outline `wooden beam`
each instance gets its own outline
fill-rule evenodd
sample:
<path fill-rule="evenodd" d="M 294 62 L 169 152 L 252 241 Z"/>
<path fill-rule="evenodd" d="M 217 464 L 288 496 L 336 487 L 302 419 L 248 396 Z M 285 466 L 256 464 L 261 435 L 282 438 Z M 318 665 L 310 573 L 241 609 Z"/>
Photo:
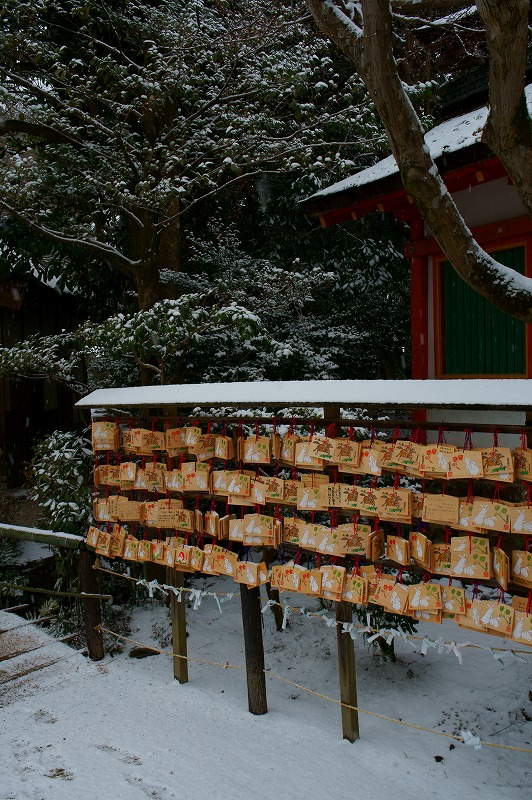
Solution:
<path fill-rule="evenodd" d="M 184 597 L 179 601 L 175 593 L 171 591 L 170 596 L 170 607 L 172 631 L 173 670 L 174 678 L 182 684 L 187 683 L 189 679 L 188 672 L 187 647 L 186 614 L 186 609 Z M 166 582 L 170 585 L 178 589 L 184 587 L 185 573 L 181 571 L 177 571 L 167 567 L 166 576 Z"/>
<path fill-rule="evenodd" d="M 324 428 L 333 423 L 345 428 L 350 426 L 368 428 L 373 425 L 377 430 L 396 429 L 414 430 L 419 427 L 423 429 L 437 431 L 441 426 L 447 431 L 455 431 L 464 432 L 464 428 L 470 428 L 474 434 L 484 432 L 493 433 L 495 427 L 499 433 L 513 433 L 520 434 L 524 431 L 532 434 L 532 426 L 530 422 L 524 426 L 515 425 L 475 423 L 474 421 L 466 421 L 458 423 L 446 423 L 444 419 L 436 422 L 421 421 L 395 418 L 383 420 L 376 418 L 340 418 L 336 416 L 323 418 L 309 417 L 286 418 L 278 417 L 275 421 L 287 424 L 292 422 L 296 425 L 309 425 L 314 423 L 316 428 Z M 237 425 L 240 421 L 246 425 L 262 424 L 273 425 L 274 417 L 225 417 L 224 420 L 227 425 Z M 200 418 L 183 416 L 179 418 L 185 423 L 194 421 L 204 424 L 210 422 L 221 424 L 220 417 L 205 416 Z M 494 412 L 511 409 L 502 406 L 491 410 Z M 0 524 L 0 537 L 2 534 L 2 528 Z M 472 411 L 472 407 L 468 407 L 467 411 Z M 159 421 L 166 419 L 160 416 Z M 443 413 L 446 408 L 442 407 Z M 382 408 L 386 407 L 384 403 Z"/>
<path fill-rule="evenodd" d="M 323 413 L 324 421 L 329 419 L 333 421 L 330 424 L 334 425 L 334 429 L 333 436 L 340 436 L 340 425 L 341 407 L 335 404 L 323 405 Z"/>
<path fill-rule="evenodd" d="M 50 590 L 37 587 L 33 587 L 16 583 L 2 582 L 0 584 L 1 588 L 17 590 L 19 592 L 25 592 L 31 594 L 45 594 L 60 597 L 74 597 L 80 599 L 102 599 L 110 601 L 113 599 L 111 595 L 88 592 L 74 592 Z"/>
<path fill-rule="evenodd" d="M 416 379 L 427 379 L 429 372 L 429 323 L 428 260 L 426 256 L 412 256 L 411 261 L 411 352 L 412 377 Z M 424 231 L 424 224 L 420 219 L 419 223 L 411 224 L 410 233 L 412 240 L 421 239 Z"/>
<path fill-rule="evenodd" d="M 270 582 L 265 584 L 265 586 L 267 595 L 269 600 L 272 600 L 275 604 L 271 608 L 272 614 L 274 618 L 277 632 L 282 630 L 283 614 L 280 604 L 280 594 L 278 588 L 272 588 Z M 278 552 L 277 548 L 263 548 L 263 559 L 268 568 L 273 561 L 277 560 L 278 556 Z"/>
<path fill-rule="evenodd" d="M 31 541 L 61 547 L 72 549 L 79 549 L 80 545 L 85 541 L 84 537 L 71 534 L 51 531 L 43 529 L 39 529 L 27 528 L 23 526 L 12 525 L 4 523 L 0 523 L 0 537 L 10 538 L 21 541 Z"/>
<path fill-rule="evenodd" d="M 340 694 L 341 702 L 358 708 L 354 643 L 350 635 L 342 632 L 342 625 L 337 624 L 337 640 Z M 358 710 L 342 706 L 342 726 L 343 738 L 353 742 L 360 737 L 359 731 Z M 352 604 L 345 602 L 336 602 L 336 620 L 340 623 L 352 622 Z"/>
<path fill-rule="evenodd" d="M 18 611 L 18 610 L 22 610 L 30 607 L 29 604 L 21 604 L 19 605 L 13 606 L 5 608 L 0 609 L 0 611 L 12 613 Z"/>
<path fill-rule="evenodd" d="M 476 241 L 482 246 L 491 243 L 498 243 L 521 236 L 528 235 L 532 232 L 532 219 L 527 215 L 487 224 L 472 228 L 472 233 Z M 406 257 L 431 255 L 438 256 L 444 255 L 434 237 L 425 237 L 418 240 L 409 242 L 405 249 Z"/>
<path fill-rule="evenodd" d="M 259 587 L 248 588 L 246 584 L 240 584 L 240 590 L 245 650 L 248 698 L 248 707 L 251 714 L 261 715 L 267 713 L 267 701 L 266 692 L 264 651 L 262 633 L 262 620 Z"/>
<path fill-rule="evenodd" d="M 88 653 L 91 660 L 95 661 L 102 660 L 105 654 L 104 650 L 103 635 L 100 629 L 101 621 L 101 615 L 100 598 L 83 597 L 81 601 L 82 605 Z M 97 594 L 99 590 L 99 577 L 93 568 L 96 558 L 94 553 L 86 549 L 80 549 L 79 558 L 79 574 L 81 593 Z"/>

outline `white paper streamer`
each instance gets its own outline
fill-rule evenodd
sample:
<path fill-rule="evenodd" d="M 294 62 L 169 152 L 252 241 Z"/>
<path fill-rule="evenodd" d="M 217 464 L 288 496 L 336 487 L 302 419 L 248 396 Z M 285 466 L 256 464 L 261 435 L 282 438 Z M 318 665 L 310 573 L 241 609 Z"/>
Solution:
<path fill-rule="evenodd" d="M 427 637 L 424 637 L 421 647 L 421 653 L 424 657 L 425 656 L 430 648 L 436 648 L 437 646 L 436 642 L 431 640 Z"/>
<path fill-rule="evenodd" d="M 346 633 L 350 635 L 353 640 L 357 637 L 357 628 L 353 622 L 343 622 L 342 625 L 342 633 Z"/>
<path fill-rule="evenodd" d="M 403 631 L 396 631 L 394 634 L 402 639 L 415 650 L 417 651 L 417 642 L 409 638 L 409 636 Z"/>
<path fill-rule="evenodd" d="M 217 594 L 214 592 L 210 593 L 209 593 L 215 600 L 217 604 L 220 615 L 222 613 L 222 609 L 221 606 L 220 601 Z"/>
<path fill-rule="evenodd" d="M 391 645 L 394 640 L 398 638 L 401 639 L 407 643 L 415 650 L 417 649 L 416 644 L 408 638 L 405 632 L 399 630 L 391 629 L 384 629 L 379 632 L 384 636 L 386 644 Z"/>
<path fill-rule="evenodd" d="M 292 612 L 289 606 L 284 606 L 283 612 L 282 629 L 283 630 L 285 630 L 287 626 L 288 619 L 292 614 Z"/>
<path fill-rule="evenodd" d="M 460 665 L 464 664 L 463 663 L 462 654 L 462 649 L 470 645 L 470 642 L 460 643 L 453 641 L 448 644 L 442 644 L 439 648 L 439 652 L 445 651 L 447 653 L 454 652 L 457 658 Z"/>
<path fill-rule="evenodd" d="M 296 610 L 303 616 L 311 618 L 320 617 L 329 628 L 340 625 L 343 633 L 348 633 L 354 641 L 359 632 L 363 634 L 369 634 L 366 642 L 371 643 L 381 636 L 389 646 L 396 638 L 400 638 L 410 645 L 415 651 L 418 647 L 405 632 L 393 629 L 381 629 L 377 631 L 371 627 L 371 620 L 369 612 L 366 617 L 366 627 L 358 628 L 354 623 L 340 622 L 329 616 L 327 610 L 313 611 L 305 607 L 300 607 Z M 172 591 L 176 596 L 178 602 L 182 602 L 182 591 L 189 592 L 193 610 L 198 610 L 203 598 L 207 596 L 213 597 L 218 607 L 219 613 L 222 613 L 221 604 L 231 601 L 237 592 L 236 590 L 220 598 L 216 592 L 209 592 L 199 589 L 177 588 L 167 584 L 159 584 L 157 580 L 136 579 L 136 585 L 146 587 L 150 598 L 154 598 L 154 592 L 158 589 L 165 597 Z M 422 641 L 420 651 L 423 656 L 427 655 L 429 649 L 434 648 L 438 654 L 445 654 L 454 653 L 459 663 L 463 666 L 462 650 L 472 644 L 468 642 L 458 643 L 454 641 L 447 643 L 441 637 L 433 641 L 425 636 Z M 505 668 L 515 662 L 528 663 L 526 659 L 521 657 L 512 650 L 497 651 L 492 648 L 480 645 L 475 646 L 490 653 Z M 276 605 L 283 609 L 283 617 L 282 630 L 286 629 L 289 617 L 294 613 L 290 607 L 272 600 L 267 600 L 261 610 L 262 615 L 270 608 Z M 130 568 L 127 566 L 126 572 L 130 577 Z"/>
<path fill-rule="evenodd" d="M 519 661 L 523 663 L 527 663 L 525 659 L 516 654 L 513 650 L 496 652 L 491 648 L 482 648 L 490 651 L 493 656 L 495 660 L 499 661 L 504 668 L 508 666 L 515 661 Z M 503 663 L 507 661 L 510 663 Z"/>
<path fill-rule="evenodd" d="M 366 627 L 361 629 L 359 633 L 363 634 L 367 633 L 370 634 L 374 633 L 374 629 L 371 626 L 371 618 L 369 612 L 366 617 Z"/>
<path fill-rule="evenodd" d="M 479 737 L 475 737 L 470 731 L 461 730 L 460 733 L 466 746 L 472 746 L 476 750 L 481 750 L 481 741 Z"/>
<path fill-rule="evenodd" d="M 182 602 L 182 588 L 177 588 L 173 586 L 165 584 L 163 584 L 163 587 L 169 591 L 174 593 L 176 596 L 178 602 Z"/>
<path fill-rule="evenodd" d="M 207 593 L 199 589 L 190 589 L 190 600 L 193 604 L 193 610 L 197 610 L 201 604 L 203 596 Z"/>
<path fill-rule="evenodd" d="M 261 610 L 262 615 L 263 614 L 270 608 L 275 605 L 276 605 L 276 601 L 269 599 L 264 605 Z"/>
<path fill-rule="evenodd" d="M 150 598 L 151 597 L 153 597 L 153 591 L 151 590 L 149 585 L 146 579 L 138 579 L 136 583 L 137 586 L 143 586 L 143 587 L 148 589 Z"/>
<path fill-rule="evenodd" d="M 167 592 L 163 590 L 165 589 L 158 583 L 159 582 L 155 579 L 149 582 L 145 579 L 139 579 L 135 584 L 145 587 L 148 591 L 150 599 L 154 597 L 154 591 L 158 590 L 165 596 L 167 596 Z"/>

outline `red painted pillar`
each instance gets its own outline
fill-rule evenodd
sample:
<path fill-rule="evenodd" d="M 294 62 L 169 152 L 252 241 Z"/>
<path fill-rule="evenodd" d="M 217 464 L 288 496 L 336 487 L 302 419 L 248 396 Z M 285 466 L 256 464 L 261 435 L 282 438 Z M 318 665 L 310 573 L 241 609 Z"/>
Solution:
<path fill-rule="evenodd" d="M 428 379 L 428 312 L 429 308 L 428 285 L 428 260 L 426 256 L 416 254 L 414 244 L 424 238 L 424 225 L 421 219 L 411 221 L 410 232 L 411 245 L 407 246 L 407 253 L 411 261 L 411 327 L 412 349 L 412 379 Z"/>
<path fill-rule="evenodd" d="M 411 221 L 410 230 L 410 237 L 411 243 L 406 250 L 411 262 L 411 303 L 412 379 L 428 379 L 428 313 L 429 309 L 428 276 L 428 256 L 416 255 L 415 244 L 424 238 L 424 224 L 420 217 Z M 412 413 L 412 420 L 421 422 L 426 420 L 426 411 L 422 409 L 415 409 Z"/>

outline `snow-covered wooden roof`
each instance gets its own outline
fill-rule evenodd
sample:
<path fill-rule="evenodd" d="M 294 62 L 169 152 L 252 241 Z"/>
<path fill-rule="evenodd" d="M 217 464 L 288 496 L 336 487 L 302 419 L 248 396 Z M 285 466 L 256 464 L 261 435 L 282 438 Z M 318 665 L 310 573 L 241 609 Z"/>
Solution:
<path fill-rule="evenodd" d="M 426 145 L 440 169 L 444 171 L 464 163 L 476 161 L 480 157 L 486 158 L 490 152 L 481 142 L 482 133 L 488 114 L 488 108 L 485 106 L 441 123 L 426 133 L 425 138 Z M 301 202 L 301 206 L 310 214 L 320 214 L 336 208 L 343 204 L 353 203 L 372 194 L 377 194 L 398 189 L 402 186 L 395 157 L 391 155 L 377 163 L 314 194 Z M 529 113 L 532 117 L 532 83 L 525 88 Z"/>
<path fill-rule="evenodd" d="M 96 390 L 76 403 L 78 407 L 97 408 L 162 407 L 166 406 L 256 408 L 267 406 L 281 407 L 318 406 L 335 404 L 341 407 L 430 408 L 508 409 L 525 410 L 532 408 L 532 379 L 464 379 L 459 380 L 331 380 L 213 383 L 102 389 Z"/>

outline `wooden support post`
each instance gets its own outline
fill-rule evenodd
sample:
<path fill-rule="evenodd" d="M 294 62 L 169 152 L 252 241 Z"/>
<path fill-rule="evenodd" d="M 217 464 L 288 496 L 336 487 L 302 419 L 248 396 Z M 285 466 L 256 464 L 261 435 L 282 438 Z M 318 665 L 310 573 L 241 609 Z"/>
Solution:
<path fill-rule="evenodd" d="M 357 694 L 354 644 L 350 635 L 342 632 L 342 626 L 337 624 L 337 639 L 340 693 L 341 702 L 353 706 L 358 707 Z M 359 738 L 359 730 L 358 711 L 342 706 L 342 724 L 343 738 L 353 742 Z M 336 602 L 336 620 L 340 623 L 352 621 L 352 605 L 347 602 Z"/>
<path fill-rule="evenodd" d="M 174 653 L 173 662 L 174 679 L 176 679 L 182 684 L 187 683 L 189 679 L 188 674 L 187 647 L 186 616 L 186 609 L 184 596 L 180 602 L 176 595 L 171 591 L 170 602 L 170 606 L 172 629 L 172 652 Z M 184 587 L 185 573 L 167 567 L 166 578 L 167 584 L 179 588 Z"/>
<path fill-rule="evenodd" d="M 104 652 L 103 635 L 99 627 L 102 621 L 101 617 L 100 598 L 82 598 L 82 604 L 88 653 L 91 660 L 97 661 L 104 659 Z M 80 548 L 79 555 L 79 572 L 81 593 L 99 594 L 99 582 L 97 573 L 93 568 L 96 558 L 95 553 L 84 548 Z"/>
<path fill-rule="evenodd" d="M 262 620 L 259 587 L 249 588 L 241 583 L 240 588 L 245 650 L 248 697 L 248 710 L 253 714 L 259 715 L 267 713 L 266 687 L 264 670 L 265 666 L 262 632 Z"/>
<path fill-rule="evenodd" d="M 280 603 L 280 595 L 279 590 L 271 587 L 271 583 L 269 581 L 265 586 L 268 599 L 274 601 L 275 605 L 271 606 L 271 610 L 275 621 L 277 631 L 282 631 L 283 613 Z M 278 558 L 278 552 L 276 548 L 264 548 L 263 553 L 263 559 L 268 568 L 272 562 Z"/>
<path fill-rule="evenodd" d="M 337 641 L 340 689 L 340 698 L 342 703 L 354 706 L 358 705 L 357 697 L 354 643 L 348 634 L 343 633 L 341 625 L 337 625 Z M 342 706 L 342 726 L 343 738 L 347 739 L 352 742 L 359 738 L 359 732 L 358 711 Z M 336 620 L 340 623 L 352 621 L 352 604 L 345 602 L 336 602 Z M 324 406 L 324 417 L 340 420 L 341 406 L 331 404 Z M 340 425 L 338 421 L 331 432 L 333 436 L 338 436 L 340 432 Z"/>

